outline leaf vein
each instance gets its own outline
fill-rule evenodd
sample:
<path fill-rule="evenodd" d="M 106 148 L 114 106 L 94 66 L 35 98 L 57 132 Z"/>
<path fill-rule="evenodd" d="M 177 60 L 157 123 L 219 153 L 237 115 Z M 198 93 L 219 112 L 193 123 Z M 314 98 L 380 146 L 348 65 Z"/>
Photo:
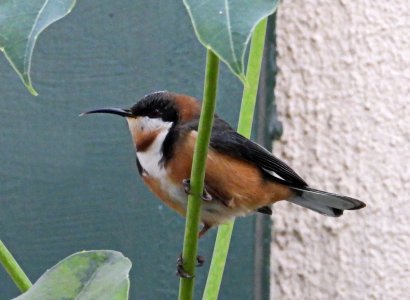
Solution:
<path fill-rule="evenodd" d="M 37 25 L 40 17 L 44 10 L 47 5 L 48 5 L 49 1 L 50 0 L 46 0 L 39 11 L 35 19 L 32 27 L 30 32 L 28 36 L 28 40 L 30 40 L 33 34 L 33 32 Z M 24 66 L 26 66 L 27 60 L 27 54 L 30 44 L 31 43 L 27 42 L 24 58 Z M 27 67 L 27 73 L 29 73 L 30 69 L 30 58 Z M 29 54 L 28 56 L 30 56 Z"/>
<path fill-rule="evenodd" d="M 234 49 L 233 39 L 231 30 L 232 28 L 231 24 L 230 17 L 229 5 L 228 0 L 223 1 L 225 2 L 226 18 L 227 23 L 228 31 L 229 42 L 232 53 L 233 58 L 235 62 L 235 64 L 238 68 L 237 61 L 237 57 L 235 52 Z"/>

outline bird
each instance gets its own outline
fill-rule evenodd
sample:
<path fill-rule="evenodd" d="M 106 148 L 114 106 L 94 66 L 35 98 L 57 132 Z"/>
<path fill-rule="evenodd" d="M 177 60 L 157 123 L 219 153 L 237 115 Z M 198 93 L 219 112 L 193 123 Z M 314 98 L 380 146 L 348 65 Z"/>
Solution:
<path fill-rule="evenodd" d="M 200 219 L 203 225 L 198 234 L 200 238 L 210 229 L 235 218 L 256 212 L 272 216 L 271 205 L 279 201 L 288 201 L 327 216 L 338 217 L 342 215 L 344 210 L 356 210 L 367 206 L 364 202 L 353 198 L 312 188 L 292 168 L 263 147 L 238 133 L 225 121 L 215 114 L 206 162 L 204 189 L 201 199 Z M 167 91 L 158 91 L 146 95 L 130 108 L 103 108 L 87 111 L 80 115 L 101 113 L 118 115 L 126 119 L 135 149 L 137 170 L 143 181 L 155 195 L 169 207 L 181 215 L 186 216 L 188 197 L 190 190 L 190 177 L 195 144 L 198 134 L 199 119 L 201 112 L 201 102 L 194 97 Z"/>

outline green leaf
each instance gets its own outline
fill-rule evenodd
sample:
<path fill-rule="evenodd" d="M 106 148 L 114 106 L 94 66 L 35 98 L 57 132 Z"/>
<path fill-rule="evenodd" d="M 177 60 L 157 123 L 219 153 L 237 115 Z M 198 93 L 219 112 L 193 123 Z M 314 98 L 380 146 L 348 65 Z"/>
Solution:
<path fill-rule="evenodd" d="M 98 251 L 85 251 L 74 254 L 61 261 L 41 276 L 38 280 L 27 292 L 13 300 L 93 300 L 97 299 L 102 300 L 123 300 L 128 299 L 129 285 L 129 281 L 128 274 L 131 267 L 131 261 L 118 252 L 106 250 Z"/>
<path fill-rule="evenodd" d="M 69 13 L 75 5 L 76 0 L 0 0 L 0 50 L 4 52 L 5 56 L 18 74 L 27 88 L 33 95 L 38 95 L 32 86 L 30 75 L 31 58 L 36 41 L 39 35 L 46 27 L 60 19 Z"/>
<path fill-rule="evenodd" d="M 276 9 L 278 0 L 210 0 L 206 1 L 202 0 L 183 0 L 186 7 L 191 18 L 196 35 L 199 40 L 207 49 L 211 49 L 220 59 L 226 63 L 232 72 L 236 75 L 245 83 L 244 57 L 246 49 L 255 26 L 264 18 L 273 13 Z"/>

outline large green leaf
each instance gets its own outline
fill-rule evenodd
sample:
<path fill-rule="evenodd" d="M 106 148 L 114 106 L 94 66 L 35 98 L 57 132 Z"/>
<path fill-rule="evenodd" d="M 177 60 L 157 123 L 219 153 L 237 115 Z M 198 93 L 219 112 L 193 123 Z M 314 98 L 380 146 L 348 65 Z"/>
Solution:
<path fill-rule="evenodd" d="M 34 47 L 39 34 L 47 27 L 54 22 L 60 19 L 69 13 L 75 4 L 76 0 L 0 0 L 0 50 L 3 51 L 8 60 L 11 64 L 22 80 L 24 84 L 33 95 L 37 95 L 31 83 L 30 72 L 31 60 Z"/>
<path fill-rule="evenodd" d="M 186 7 L 191 18 L 195 32 L 199 40 L 206 48 L 210 49 L 217 54 L 219 58 L 227 64 L 233 73 L 237 75 L 245 83 L 244 57 L 246 49 L 255 26 L 265 17 L 271 14 L 276 10 L 278 0 L 183 0 Z"/>
<path fill-rule="evenodd" d="M 99 251 L 86 251 L 77 253 L 70 256 L 63 260 L 43 274 L 38 280 L 27 292 L 13 300 L 109 300 L 123 300 L 128 299 L 129 285 L 129 281 L 128 274 L 131 267 L 131 261 L 118 252 L 105 250 Z"/>

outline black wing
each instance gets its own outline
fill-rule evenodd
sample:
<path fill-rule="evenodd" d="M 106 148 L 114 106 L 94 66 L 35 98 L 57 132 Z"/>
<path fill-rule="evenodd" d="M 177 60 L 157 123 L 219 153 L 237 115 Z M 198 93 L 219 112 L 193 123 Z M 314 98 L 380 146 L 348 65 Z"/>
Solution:
<path fill-rule="evenodd" d="M 267 150 L 261 146 L 244 137 L 235 131 L 225 122 L 217 117 L 216 116 L 210 142 L 211 147 L 217 151 L 230 155 L 239 159 L 245 160 L 254 164 L 264 171 L 267 175 L 272 176 L 280 182 L 297 187 L 304 187 L 308 185 L 302 178 L 285 163 L 277 158 Z"/>
<path fill-rule="evenodd" d="M 285 163 L 276 157 L 270 152 L 264 148 L 241 135 L 232 129 L 230 125 L 215 115 L 214 125 L 211 135 L 210 145 L 214 150 L 251 163 L 260 168 L 267 176 L 280 182 L 295 187 L 305 187 L 309 185 L 294 171 Z M 198 131 L 198 120 L 194 120 L 182 125 L 183 129 L 188 131 L 193 130 Z"/>
<path fill-rule="evenodd" d="M 229 155 L 238 159 L 247 161 L 255 165 L 259 168 L 271 179 L 286 185 L 297 191 L 297 194 L 290 201 L 294 203 L 326 215 L 336 217 L 341 215 L 345 209 L 351 210 L 362 208 L 366 206 L 362 201 L 352 198 L 322 191 L 310 188 L 302 178 L 285 163 L 277 158 L 264 148 L 239 134 L 232 129 L 227 123 L 215 116 L 215 120 L 213 130 L 211 136 L 210 146 L 216 151 Z M 259 209 L 256 211 L 267 214 L 271 214 L 271 209 L 267 206 Z M 190 130 L 197 130 L 198 126 L 197 122 L 192 122 L 189 127 Z"/>

